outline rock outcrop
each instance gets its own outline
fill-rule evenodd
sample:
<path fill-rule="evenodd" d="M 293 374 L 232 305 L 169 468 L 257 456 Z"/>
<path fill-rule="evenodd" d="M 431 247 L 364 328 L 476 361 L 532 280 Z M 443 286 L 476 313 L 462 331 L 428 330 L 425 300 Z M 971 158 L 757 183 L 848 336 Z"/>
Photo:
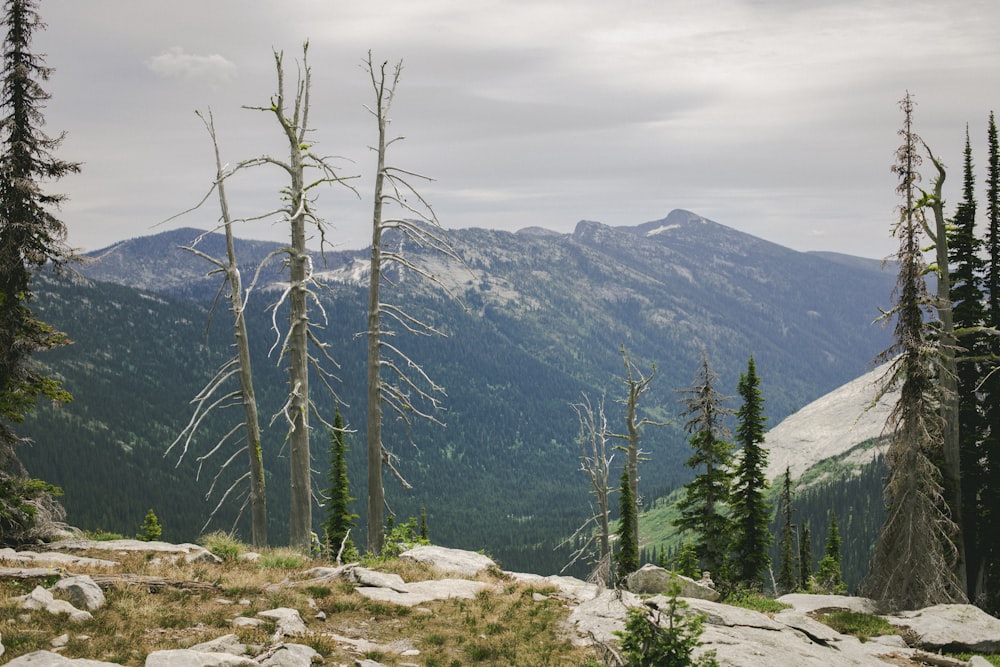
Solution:
<path fill-rule="evenodd" d="M 677 586 L 679 597 L 704 599 L 714 601 L 719 599 L 720 595 L 715 589 L 699 581 L 671 572 L 652 564 L 648 564 L 626 577 L 626 588 L 633 593 L 644 595 L 653 595 L 669 593 L 672 587 Z"/>

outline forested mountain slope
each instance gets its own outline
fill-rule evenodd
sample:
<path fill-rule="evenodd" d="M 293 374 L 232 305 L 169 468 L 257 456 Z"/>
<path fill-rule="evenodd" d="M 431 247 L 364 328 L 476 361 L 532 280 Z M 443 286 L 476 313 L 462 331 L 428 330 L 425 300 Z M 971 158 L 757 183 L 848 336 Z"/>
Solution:
<path fill-rule="evenodd" d="M 871 261 L 796 252 L 741 233 L 688 212 L 674 211 L 664 220 L 622 229 L 583 221 L 571 235 L 532 230 L 512 233 L 472 229 L 450 231 L 448 236 L 468 266 L 448 265 L 411 247 L 462 299 L 459 305 L 410 275 L 398 274 L 392 299 L 449 333 L 447 338 L 398 337 L 397 342 L 447 389 L 445 427 L 418 425 L 412 448 L 402 430 L 390 423 L 386 436 L 414 490 L 406 493 L 388 481 L 389 504 L 404 519 L 426 506 L 433 540 L 451 546 L 489 550 L 506 568 L 553 572 L 566 556 L 552 547 L 588 513 L 586 478 L 577 470 L 576 417 L 568 405 L 585 391 L 595 400 L 605 393 L 613 426 L 619 418 L 621 344 L 644 370 L 656 363 L 658 374 L 642 405 L 648 415 L 674 424 L 645 431 L 641 489 L 648 499 L 687 480 L 687 437 L 677 422 L 677 390 L 690 384 L 703 346 L 722 381 L 721 390 L 731 394 L 749 355 L 754 354 L 772 424 L 824 393 L 863 373 L 889 340 L 886 332 L 870 324 L 887 303 L 894 279 Z M 160 516 L 167 539 L 193 539 L 214 503 L 203 501 L 215 466 L 195 480 L 193 454 L 179 467 L 162 453 L 190 417 L 189 401 L 228 350 L 227 314 L 219 311 L 208 335 L 204 329 L 217 282 L 204 278 L 210 266 L 177 249 L 198 234 L 192 229 L 119 243 L 80 268 L 90 280 L 40 279 L 38 305 L 43 318 L 68 332 L 77 344 L 41 358 L 64 378 L 77 400 L 61 408 L 42 408 L 22 430 L 37 443 L 22 452 L 31 472 L 65 488 L 70 521 L 82 526 L 133 533 L 149 506 Z M 352 494 L 363 499 L 364 341 L 356 336 L 365 326 L 367 252 L 347 250 L 314 260 L 330 290 L 322 296 L 329 319 L 323 333 L 338 361 L 343 414 L 357 434 L 350 438 Z M 263 275 L 249 314 L 261 411 L 265 420 L 280 407 L 286 379 L 273 354 L 270 305 L 278 293 L 264 288 L 280 276 L 277 269 Z M 284 431 L 280 419 L 265 430 L 271 536 L 280 542 L 287 514 L 287 467 L 282 449 Z M 245 242 L 238 247 L 245 277 L 276 244 Z M 328 435 L 317 427 L 313 440 L 318 483 L 325 484 Z M 197 444 L 199 455 L 229 426 L 212 423 Z M 332 415 L 332 399 L 317 395 L 321 411 Z M 216 527 L 228 528 L 232 511 Z"/>

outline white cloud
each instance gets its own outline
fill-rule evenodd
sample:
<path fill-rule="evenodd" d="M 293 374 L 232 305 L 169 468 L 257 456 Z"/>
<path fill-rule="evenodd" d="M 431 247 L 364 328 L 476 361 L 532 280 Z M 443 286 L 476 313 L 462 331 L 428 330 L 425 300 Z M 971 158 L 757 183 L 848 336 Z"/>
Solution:
<path fill-rule="evenodd" d="M 213 85 L 226 82 L 236 77 L 237 68 L 235 64 L 220 54 L 199 55 L 186 53 L 183 48 L 175 46 L 147 60 L 145 64 L 152 72 L 167 78 L 180 78 L 190 81 L 202 81 Z"/>

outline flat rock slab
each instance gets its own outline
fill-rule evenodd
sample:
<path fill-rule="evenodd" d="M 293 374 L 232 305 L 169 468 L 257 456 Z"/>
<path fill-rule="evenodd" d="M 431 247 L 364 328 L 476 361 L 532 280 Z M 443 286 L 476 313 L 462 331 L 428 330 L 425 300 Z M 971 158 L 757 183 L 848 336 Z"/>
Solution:
<path fill-rule="evenodd" d="M 557 575 L 544 576 L 531 573 L 506 573 L 517 582 L 532 586 L 543 587 L 553 587 L 564 597 L 576 602 L 583 602 L 595 599 L 606 589 L 595 584 L 588 583 L 573 577 Z"/>
<path fill-rule="evenodd" d="M 369 599 L 386 602 L 408 607 L 414 607 L 432 601 L 454 598 L 467 599 L 472 599 L 481 591 L 490 587 L 488 583 L 461 579 L 444 579 L 442 580 L 430 580 L 405 584 L 401 587 L 395 586 L 390 588 L 363 586 L 354 589 L 357 593 Z"/>
<path fill-rule="evenodd" d="M 837 595 L 824 595 L 795 593 L 779 597 L 776 601 L 791 605 L 797 611 L 804 613 L 812 612 L 827 608 L 840 609 L 863 613 L 874 614 L 878 611 L 874 601 L 868 598 Z"/>
<path fill-rule="evenodd" d="M 421 545 L 412 548 L 402 553 L 399 558 L 426 564 L 444 573 L 457 576 L 474 577 L 486 571 L 497 568 L 496 563 L 488 557 L 480 553 L 429 545 Z"/>
<path fill-rule="evenodd" d="M 2 548 L 0 552 L 0 561 L 17 565 L 37 567 L 91 567 L 112 568 L 120 566 L 116 561 L 78 556 L 68 554 L 49 552 L 17 551 L 10 548 Z"/>
<path fill-rule="evenodd" d="M 260 667 L 259 663 L 249 658 L 224 653 L 204 652 L 185 649 L 171 649 L 155 651 L 146 656 L 145 667 Z"/>
<path fill-rule="evenodd" d="M 191 543 L 175 544 L 157 541 L 147 541 L 131 539 L 111 540 L 97 540 L 71 539 L 51 543 L 46 546 L 53 551 L 81 551 L 98 550 L 120 552 L 129 552 L 171 554 L 176 554 L 184 557 L 187 562 L 213 562 L 222 563 L 220 559 L 203 547 Z"/>
<path fill-rule="evenodd" d="M 1000 621 L 977 607 L 965 604 L 942 604 L 916 611 L 904 612 L 886 617 L 889 622 L 898 627 L 907 627 L 919 636 L 915 643 L 922 648 L 933 651 L 945 648 L 959 651 L 964 650 L 975 653 L 1000 653 Z"/>
<path fill-rule="evenodd" d="M 300 636 L 306 634 L 308 630 L 297 609 L 288 608 L 278 608 L 274 609 L 258 612 L 256 616 L 275 621 L 277 626 L 277 633 L 281 636 Z"/>
<path fill-rule="evenodd" d="M 5 667 L 121 667 L 118 663 L 114 663 L 85 659 L 69 659 L 57 653 L 46 651 L 37 651 L 12 659 Z"/>

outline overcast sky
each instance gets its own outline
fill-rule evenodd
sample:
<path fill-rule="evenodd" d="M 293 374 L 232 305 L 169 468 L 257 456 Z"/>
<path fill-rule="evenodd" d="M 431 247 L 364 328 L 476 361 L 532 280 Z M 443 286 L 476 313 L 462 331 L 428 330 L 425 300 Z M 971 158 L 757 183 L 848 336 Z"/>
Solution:
<path fill-rule="evenodd" d="M 404 60 L 390 131 L 404 137 L 389 161 L 436 179 L 422 189 L 445 227 L 521 228 L 536 225 L 568 233 L 581 218 L 623 226 L 661 219 L 673 208 L 684 208 L 732 227 L 799 250 L 831 250 L 882 259 L 896 248 L 888 232 L 897 202 L 890 168 L 902 118 L 897 103 L 908 89 L 916 98 L 915 127 L 950 168 L 946 191 L 951 211 L 959 196 L 965 125 L 969 123 L 977 165 L 983 165 L 989 112 L 1000 106 L 1000 3 L 995 0 L 619 0 L 365 0 L 294 0 L 249 2 L 245 0 L 41 0 L 40 11 L 48 26 L 33 43 L 56 71 L 48 84 L 47 131 L 69 133 L 59 157 L 83 162 L 83 172 L 49 189 L 70 195 L 62 214 L 74 246 L 91 249 L 176 226 L 210 227 L 219 215 L 214 199 L 198 212 L 159 227 L 155 224 L 197 203 L 209 187 L 215 169 L 209 139 L 194 110 L 213 109 L 224 159 L 233 162 L 265 153 L 283 156 L 280 131 L 272 115 L 240 107 L 267 104 L 277 84 L 272 49 L 284 50 L 289 87 L 306 38 L 313 75 L 312 125 L 322 153 L 341 156 L 341 173 L 356 176 L 360 199 L 344 188 L 322 191 L 318 206 L 342 247 L 363 247 L 369 235 L 375 123 L 364 107 L 374 96 L 361 63 L 370 49 L 376 62 Z M 281 175 L 272 169 L 246 175 L 228 187 L 236 215 L 247 216 L 277 208 Z M 288 234 L 281 226 L 257 223 L 237 232 L 244 237 L 280 239 Z"/>

